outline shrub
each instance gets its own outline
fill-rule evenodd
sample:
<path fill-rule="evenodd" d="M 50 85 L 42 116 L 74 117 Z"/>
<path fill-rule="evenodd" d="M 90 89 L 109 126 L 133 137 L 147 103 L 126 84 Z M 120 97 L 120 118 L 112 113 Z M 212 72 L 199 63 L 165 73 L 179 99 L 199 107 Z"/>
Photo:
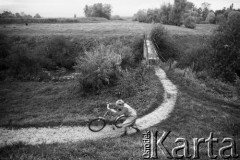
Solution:
<path fill-rule="evenodd" d="M 237 95 L 240 99 L 240 77 L 237 76 L 235 83 L 237 94 Z"/>
<path fill-rule="evenodd" d="M 111 17 L 111 20 L 125 20 L 119 16 L 119 15 L 115 15 Z"/>
<path fill-rule="evenodd" d="M 110 46 L 107 46 L 101 45 L 88 52 L 86 51 L 84 56 L 81 55 L 77 57 L 77 65 L 75 66 L 76 70 L 80 73 L 80 75 L 78 79 L 80 86 L 81 90 L 85 93 L 94 92 L 98 92 L 105 86 L 113 85 L 117 82 L 119 75 L 119 66 L 121 62 L 120 59 L 119 55 L 115 54 L 113 48 Z"/>
<path fill-rule="evenodd" d="M 200 24 L 202 20 L 202 17 L 195 17 L 195 20 L 196 24 Z"/>
<path fill-rule="evenodd" d="M 215 24 L 216 20 L 215 15 L 213 12 L 209 12 L 207 16 L 205 21 L 212 24 Z"/>
<path fill-rule="evenodd" d="M 54 59 L 50 59 L 48 56 L 47 48 L 45 44 L 44 45 L 40 45 L 38 46 L 34 49 L 32 54 L 36 57 L 37 57 L 39 63 L 41 67 L 46 69 L 49 70 L 55 70 L 57 67 L 56 63 L 52 60 Z"/>
<path fill-rule="evenodd" d="M 146 10 L 139 10 L 135 15 L 134 13 L 133 20 L 133 21 L 144 22 L 148 22 L 148 19 Z"/>
<path fill-rule="evenodd" d="M 169 59 L 173 59 L 176 58 L 177 52 L 177 47 L 176 49 L 174 43 L 165 28 L 161 25 L 155 25 L 151 31 L 150 34 L 150 39 L 153 41 L 155 46 L 156 46 L 158 53 L 161 54 L 161 57 L 158 57 L 164 61 Z"/>
<path fill-rule="evenodd" d="M 213 53 L 211 58 L 213 63 L 211 63 L 212 65 L 212 72 L 216 78 L 217 77 L 218 77 L 226 81 L 234 82 L 238 68 L 240 68 L 240 26 L 240 12 L 234 11 L 229 13 L 227 22 L 220 25 L 212 37 L 211 44 L 212 48 L 214 49 L 214 53 Z"/>
<path fill-rule="evenodd" d="M 73 69 L 73 67 L 75 63 L 75 57 L 77 56 L 77 52 L 74 52 L 74 48 L 71 43 L 67 40 L 66 40 L 64 36 L 58 36 L 53 38 L 48 42 L 47 47 L 47 52 L 46 57 L 52 60 L 56 65 L 56 66 L 60 67 L 64 67 L 68 69 Z"/>
<path fill-rule="evenodd" d="M 1 33 L 0 36 L 0 71 L 3 70 L 9 69 L 8 68 L 8 66 L 5 59 L 10 55 L 10 51 L 11 47 L 10 44 L 11 44 L 7 36 Z"/>
<path fill-rule="evenodd" d="M 123 69 L 128 68 L 136 68 L 142 60 L 143 58 L 143 45 L 144 41 L 143 37 L 140 38 L 136 37 L 134 38 L 132 38 L 128 43 L 129 47 L 124 47 L 122 47 L 127 45 L 122 45 L 120 50 L 123 52 L 121 52 L 122 58 L 121 66 Z M 125 48 L 125 50 L 123 49 Z"/>
<path fill-rule="evenodd" d="M 9 74 L 16 78 L 27 80 L 32 79 L 41 71 L 40 64 L 39 66 L 38 60 L 36 57 L 32 56 L 27 46 L 25 45 L 19 45 L 14 47 L 13 46 L 12 52 L 10 56 L 8 56 L 7 60 L 9 67 Z"/>
<path fill-rule="evenodd" d="M 188 28 L 194 29 L 196 27 L 195 18 L 191 16 L 187 17 L 184 21 L 184 26 Z"/>
<path fill-rule="evenodd" d="M 216 24 L 220 24 L 226 22 L 226 19 L 223 14 L 218 14 L 216 17 Z"/>
<path fill-rule="evenodd" d="M 191 67 L 192 70 L 198 72 L 209 69 L 208 68 L 208 64 L 210 63 L 210 56 L 212 52 L 211 46 L 207 45 L 199 45 L 201 46 L 196 46 L 185 51 L 184 55 L 180 57 L 179 61 L 178 62 L 177 67 L 182 68 Z"/>
<path fill-rule="evenodd" d="M 120 99 L 121 98 L 126 98 L 131 97 L 137 94 L 139 86 L 140 86 L 144 85 L 147 80 L 148 76 L 147 74 L 150 72 L 151 72 L 151 68 L 147 68 L 147 66 L 143 64 L 139 64 L 137 68 L 127 70 L 123 70 L 117 84 L 118 84 L 115 90 L 115 94 L 117 93 Z"/>

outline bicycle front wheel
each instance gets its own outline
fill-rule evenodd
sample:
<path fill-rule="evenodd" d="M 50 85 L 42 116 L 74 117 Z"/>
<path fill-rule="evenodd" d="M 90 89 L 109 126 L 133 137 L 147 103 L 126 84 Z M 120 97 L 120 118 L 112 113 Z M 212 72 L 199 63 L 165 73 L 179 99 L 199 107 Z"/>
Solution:
<path fill-rule="evenodd" d="M 98 118 L 96 119 L 95 119 L 91 121 L 90 122 L 88 125 L 88 127 L 91 131 L 96 132 L 101 131 L 106 125 L 106 121 L 104 119 Z"/>
<path fill-rule="evenodd" d="M 115 120 L 115 126 L 118 128 L 122 128 L 123 121 L 124 122 L 127 118 L 127 117 L 123 115 L 119 117 Z"/>

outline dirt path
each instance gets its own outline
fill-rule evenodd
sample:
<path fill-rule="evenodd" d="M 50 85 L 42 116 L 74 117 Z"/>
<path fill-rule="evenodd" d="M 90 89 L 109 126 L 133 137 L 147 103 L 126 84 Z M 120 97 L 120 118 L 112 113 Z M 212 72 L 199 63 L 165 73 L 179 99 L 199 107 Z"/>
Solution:
<path fill-rule="evenodd" d="M 74 142 L 82 140 L 86 140 L 88 139 L 93 140 L 100 139 L 108 137 L 115 137 L 121 135 L 124 130 L 120 129 L 113 130 L 110 126 L 106 126 L 102 131 L 96 133 L 92 132 L 86 127 L 75 127 L 61 126 L 63 127 L 47 128 L 26 128 L 15 130 L 9 130 L 4 128 L 0 128 L 0 147 L 11 144 L 16 143 L 21 141 L 25 143 L 34 145 L 44 143 L 48 144 L 57 142 L 59 143 Z M 155 71 L 160 80 L 163 85 L 165 91 L 164 94 L 164 100 L 162 104 L 156 109 L 152 112 L 146 115 L 141 118 L 137 119 L 136 123 L 139 127 L 140 130 L 143 130 L 159 123 L 168 117 L 170 112 L 173 110 L 176 101 L 177 95 L 177 89 L 175 85 L 171 83 L 171 82 L 166 76 L 165 72 L 161 68 L 156 68 Z M 135 130 L 129 130 L 128 133 L 130 134 L 135 132 Z"/>

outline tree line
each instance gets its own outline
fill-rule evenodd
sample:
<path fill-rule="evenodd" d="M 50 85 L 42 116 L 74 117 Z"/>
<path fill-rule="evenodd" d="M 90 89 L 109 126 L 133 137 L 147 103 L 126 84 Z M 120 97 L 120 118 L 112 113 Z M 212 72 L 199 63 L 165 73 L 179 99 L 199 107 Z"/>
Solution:
<path fill-rule="evenodd" d="M 214 11 L 210 9 L 211 4 L 210 4 L 206 2 L 202 3 L 201 7 L 197 7 L 191 2 L 186 1 L 188 0 L 178 0 L 180 1 L 176 1 L 173 5 L 169 3 L 167 4 L 163 4 L 160 8 L 150 9 L 144 9 L 140 10 L 135 14 L 134 15 L 133 20 L 136 21 L 148 23 L 160 23 L 174 25 L 179 26 L 183 24 L 187 27 L 191 28 L 195 28 L 195 24 L 198 23 L 211 23 L 213 24 L 218 23 L 222 23 L 222 22 L 227 20 L 228 14 L 232 11 L 240 11 L 240 9 L 237 10 L 233 8 L 233 4 L 228 8 L 224 7 L 223 9 Z"/>
<path fill-rule="evenodd" d="M 10 11 L 2 11 L 4 12 L 0 14 L 0 18 L 41 18 L 40 14 L 38 13 L 37 13 L 33 16 L 29 14 L 25 14 L 24 12 L 18 13 L 13 13 Z"/>

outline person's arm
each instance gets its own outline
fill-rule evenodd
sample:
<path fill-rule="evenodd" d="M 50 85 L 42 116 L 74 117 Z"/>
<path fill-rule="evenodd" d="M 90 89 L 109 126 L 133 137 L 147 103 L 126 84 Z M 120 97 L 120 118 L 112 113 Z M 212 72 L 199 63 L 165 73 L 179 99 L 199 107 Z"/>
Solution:
<path fill-rule="evenodd" d="M 108 103 L 107 105 L 107 109 L 114 113 L 116 113 L 118 112 L 114 109 L 112 109 L 108 106 L 113 105 L 115 104 Z"/>

